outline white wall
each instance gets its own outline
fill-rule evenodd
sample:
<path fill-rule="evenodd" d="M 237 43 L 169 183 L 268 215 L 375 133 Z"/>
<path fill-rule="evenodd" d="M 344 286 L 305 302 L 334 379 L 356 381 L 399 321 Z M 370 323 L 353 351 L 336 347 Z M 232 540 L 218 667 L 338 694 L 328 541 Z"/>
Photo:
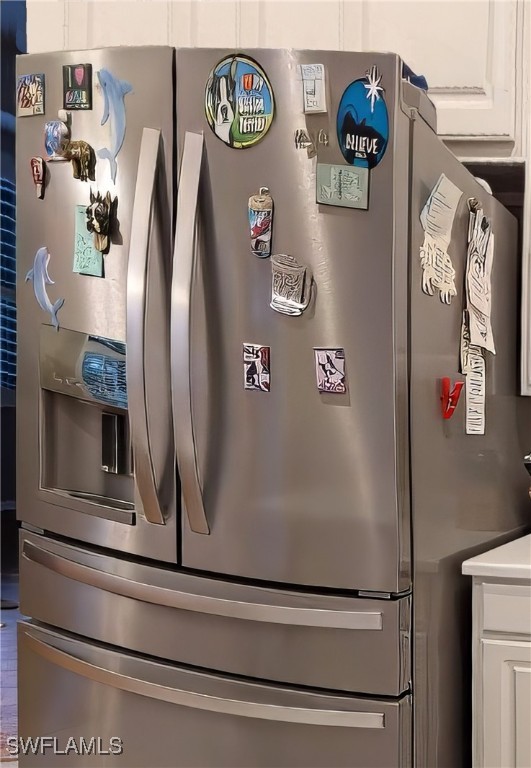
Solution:
<path fill-rule="evenodd" d="M 452 0 L 422 0 L 415 2 L 396 0 L 192 0 L 27 0 L 28 52 L 124 45 L 161 44 L 215 47 L 298 47 L 346 50 L 387 50 L 397 52 L 415 69 L 421 70 L 428 78 L 431 87 L 445 87 L 448 83 L 473 88 L 484 78 L 485 54 L 492 40 L 493 15 L 490 2 L 456 2 Z"/>
<path fill-rule="evenodd" d="M 524 47 L 519 38 L 524 0 L 320 0 L 27 0 L 28 52 L 35 52 L 123 45 L 161 44 L 228 48 L 281 47 L 392 51 L 398 53 L 418 73 L 426 75 L 438 112 L 438 133 L 452 137 L 489 135 L 510 143 L 500 154 L 514 154 L 519 119 L 515 97 L 521 70 L 518 59 Z"/>

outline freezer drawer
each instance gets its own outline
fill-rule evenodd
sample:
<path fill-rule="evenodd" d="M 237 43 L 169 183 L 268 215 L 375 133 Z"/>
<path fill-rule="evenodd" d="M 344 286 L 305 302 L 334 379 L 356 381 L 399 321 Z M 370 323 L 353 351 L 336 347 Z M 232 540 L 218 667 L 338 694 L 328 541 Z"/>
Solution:
<path fill-rule="evenodd" d="M 173 665 L 122 653 L 24 622 L 19 625 L 19 735 L 24 739 L 45 735 L 56 737 L 55 748 L 37 749 L 37 755 L 19 756 L 20 768 L 32 766 L 72 766 L 74 759 L 77 768 L 85 766 L 170 767 L 213 766 L 218 767 L 340 766 L 374 768 L 410 765 L 411 722 L 409 696 L 393 701 L 366 700 L 248 683 L 191 671 Z M 79 744 L 82 736 L 87 744 L 94 737 L 94 751 L 115 751 L 110 756 L 76 755 L 71 737 Z M 69 755 L 52 754 L 68 748 L 72 747 Z"/>
<path fill-rule="evenodd" d="M 142 564 L 76 547 L 22 530 L 20 563 L 21 607 L 23 613 L 47 624 L 123 648 L 191 665 L 260 679 L 375 695 L 395 696 L 407 691 L 410 679 L 410 598 L 386 600 L 312 594 L 239 584 L 191 575 Z"/>

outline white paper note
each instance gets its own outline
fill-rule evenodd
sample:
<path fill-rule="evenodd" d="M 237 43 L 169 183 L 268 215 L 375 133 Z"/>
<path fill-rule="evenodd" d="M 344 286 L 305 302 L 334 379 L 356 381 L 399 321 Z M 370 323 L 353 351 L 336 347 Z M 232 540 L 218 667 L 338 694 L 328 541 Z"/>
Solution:
<path fill-rule="evenodd" d="M 455 272 L 448 251 L 451 238 L 451 232 L 455 215 L 462 191 L 442 173 L 428 198 L 419 217 L 425 233 L 424 242 L 420 249 L 421 266 L 423 271 L 422 284 L 422 290 L 429 295 L 434 295 L 435 289 L 439 291 L 440 300 L 444 303 L 450 304 L 452 297 L 456 295 L 455 278 Z"/>
<path fill-rule="evenodd" d="M 466 378 L 465 390 L 466 394 L 466 434 L 476 434 L 483 435 L 485 432 L 485 360 L 481 348 L 471 344 L 468 349 L 468 368 Z"/>
<path fill-rule="evenodd" d="M 460 350 L 460 372 L 465 376 L 470 370 L 469 350 L 470 346 L 470 333 L 468 315 L 467 309 L 465 309 L 462 316 Z"/>
<path fill-rule="evenodd" d="M 299 70 L 303 86 L 303 109 L 304 113 L 323 113 L 327 111 L 326 99 L 325 68 L 323 64 L 309 64 L 307 65 L 300 65 Z"/>
<path fill-rule="evenodd" d="M 491 276 L 494 248 L 494 236 L 491 230 L 490 221 L 484 216 L 482 207 L 477 207 L 471 213 L 470 217 L 466 275 L 467 306 L 469 312 L 470 334 L 471 343 L 482 347 L 495 355 L 495 346 L 492 332 L 491 319 Z"/>

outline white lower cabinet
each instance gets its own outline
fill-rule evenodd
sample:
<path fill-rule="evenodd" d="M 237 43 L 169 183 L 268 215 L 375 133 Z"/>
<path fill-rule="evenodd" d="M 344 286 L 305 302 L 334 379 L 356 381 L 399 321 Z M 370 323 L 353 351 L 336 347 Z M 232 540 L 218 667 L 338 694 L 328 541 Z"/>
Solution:
<path fill-rule="evenodd" d="M 482 699 L 483 721 L 479 726 L 483 730 L 483 735 L 475 763 L 489 768 L 530 768 L 531 764 L 531 641 L 510 641 L 503 639 L 490 639 L 482 638 L 481 643 L 483 691 Z"/>
<path fill-rule="evenodd" d="M 531 768 L 531 534 L 464 562 L 462 567 L 463 573 L 473 576 L 473 623 L 472 652 L 473 676 L 473 768 Z"/>

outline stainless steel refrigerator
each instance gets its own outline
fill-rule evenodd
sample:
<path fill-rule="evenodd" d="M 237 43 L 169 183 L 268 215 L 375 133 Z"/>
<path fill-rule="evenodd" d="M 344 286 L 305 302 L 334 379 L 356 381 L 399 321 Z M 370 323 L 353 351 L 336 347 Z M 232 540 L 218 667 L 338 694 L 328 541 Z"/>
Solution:
<path fill-rule="evenodd" d="M 470 594 L 460 575 L 461 560 L 517 533 L 529 522 L 528 480 L 517 435 L 519 409 L 528 406 L 516 397 L 518 269 L 516 222 L 436 138 L 434 108 L 424 92 L 402 78 L 402 62 L 393 54 L 279 50 L 230 51 L 147 47 L 19 56 L 18 76 L 44 75 L 44 113 L 23 114 L 17 121 L 18 499 L 22 612 L 31 618 L 19 626 L 20 737 L 56 736 L 55 744 L 18 757 L 21 765 L 184 766 L 348 766 L 352 768 L 467 765 L 470 755 Z M 492 324 L 498 352 L 486 360 L 485 435 L 466 435 L 464 393 L 451 420 L 441 417 L 441 379 L 458 379 L 470 197 L 480 202 L 496 236 L 492 276 Z M 448 248 L 455 272 L 456 294 L 449 305 L 423 291 L 419 251 L 425 237 L 420 215 L 442 172 L 461 192 Z M 91 194 L 111 197 L 107 252 L 99 256 L 98 275 L 75 271 L 80 209 L 91 205 Z M 59 128 L 59 158 L 46 163 L 44 194 L 34 183 L 29 160 L 43 154 L 43 128 L 66 103 L 70 115 Z M 94 181 L 77 179 L 69 142 L 85 141 L 94 152 Z M 387 126 L 370 123 L 384 102 Z M 345 144 L 346 113 L 354 124 Z"/>

